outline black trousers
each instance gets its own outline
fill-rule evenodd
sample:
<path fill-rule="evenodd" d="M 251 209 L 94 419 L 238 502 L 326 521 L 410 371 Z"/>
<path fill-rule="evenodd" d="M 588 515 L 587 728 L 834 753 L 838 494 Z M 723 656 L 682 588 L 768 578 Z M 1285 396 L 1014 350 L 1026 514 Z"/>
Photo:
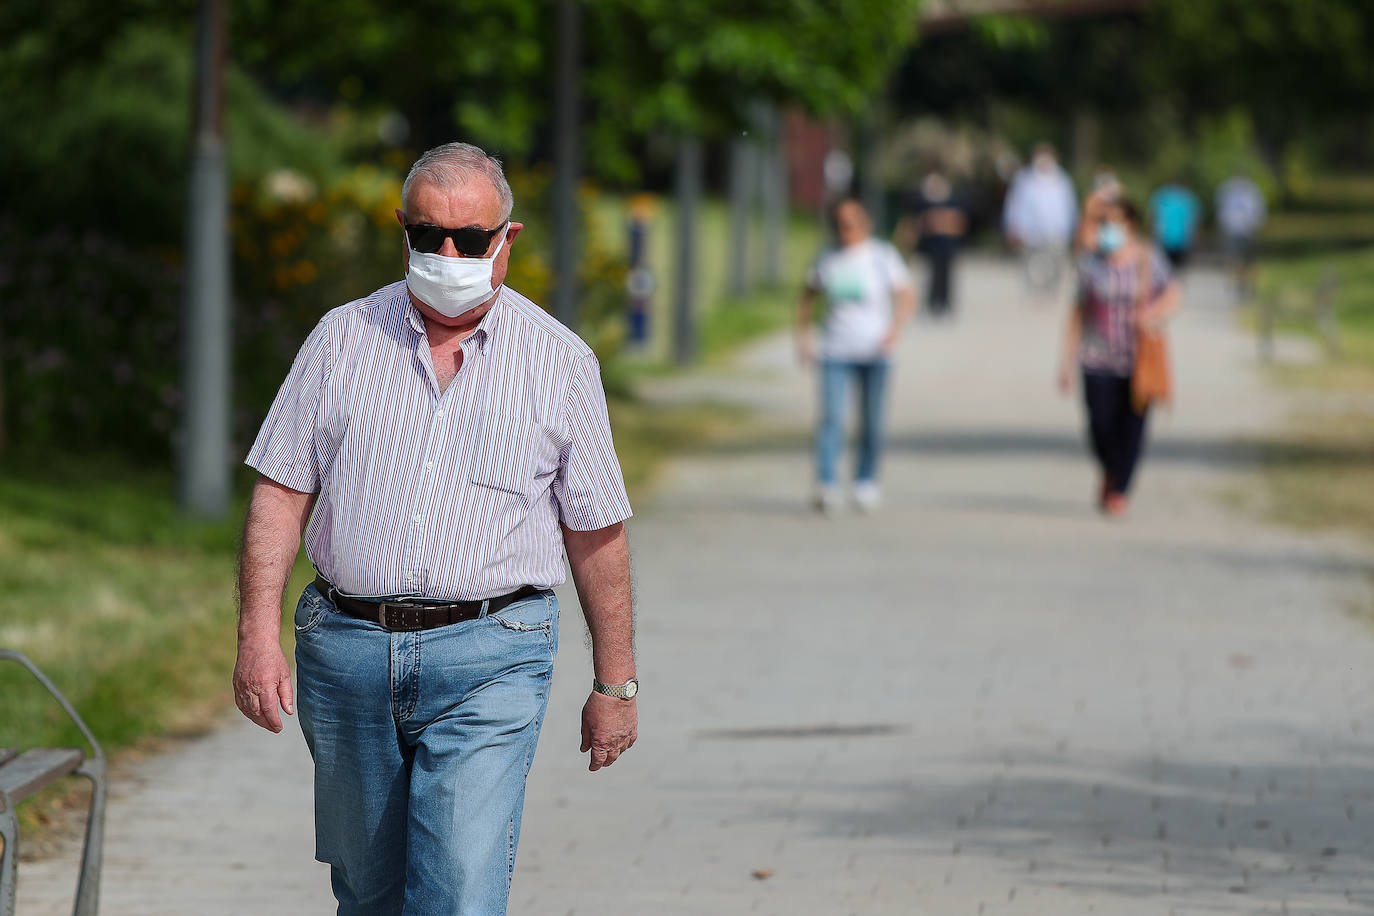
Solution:
<path fill-rule="evenodd" d="M 932 235 L 923 238 L 919 247 L 926 259 L 929 271 L 929 284 L 927 294 L 927 308 L 932 315 L 939 316 L 950 314 L 952 305 L 952 276 L 953 262 L 959 247 L 958 236 Z"/>
<path fill-rule="evenodd" d="M 929 283 L 927 297 L 927 307 L 933 315 L 944 315 L 950 311 L 951 301 L 951 278 L 953 251 L 940 249 L 929 252 L 926 257 L 929 269 Z"/>
<path fill-rule="evenodd" d="M 1144 414 L 1137 414 L 1131 400 L 1131 381 L 1129 377 L 1086 371 L 1083 375 L 1083 389 L 1088 415 L 1089 438 L 1094 455 L 1103 473 L 1109 492 L 1120 494 L 1127 493 L 1144 445 L 1148 406 Z"/>

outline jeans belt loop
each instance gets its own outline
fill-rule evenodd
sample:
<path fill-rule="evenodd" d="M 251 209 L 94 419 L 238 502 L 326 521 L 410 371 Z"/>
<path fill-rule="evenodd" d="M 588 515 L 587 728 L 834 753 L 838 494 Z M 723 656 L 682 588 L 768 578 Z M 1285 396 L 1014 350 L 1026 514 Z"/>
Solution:
<path fill-rule="evenodd" d="M 490 597 L 482 600 L 482 605 L 479 614 L 479 618 L 484 618 L 487 616 L 491 601 Z"/>

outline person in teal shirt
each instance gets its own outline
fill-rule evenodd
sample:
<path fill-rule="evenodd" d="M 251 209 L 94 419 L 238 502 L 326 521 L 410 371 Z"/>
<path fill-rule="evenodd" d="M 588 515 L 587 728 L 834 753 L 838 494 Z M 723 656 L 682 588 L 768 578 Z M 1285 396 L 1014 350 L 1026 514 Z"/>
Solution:
<path fill-rule="evenodd" d="M 1148 207 L 1156 240 L 1165 253 L 1174 269 L 1181 269 L 1186 262 L 1194 242 L 1201 213 L 1200 201 L 1194 193 L 1179 183 L 1169 183 L 1158 188 L 1150 197 Z"/>

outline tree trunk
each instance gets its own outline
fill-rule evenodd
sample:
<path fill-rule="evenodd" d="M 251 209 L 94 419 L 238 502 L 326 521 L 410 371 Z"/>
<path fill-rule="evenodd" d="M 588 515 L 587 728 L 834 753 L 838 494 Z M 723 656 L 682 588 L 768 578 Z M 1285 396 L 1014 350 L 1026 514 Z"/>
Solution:
<path fill-rule="evenodd" d="M 575 327 L 577 322 L 577 267 L 578 263 L 577 186 L 579 175 L 579 135 L 580 123 L 579 100 L 580 58 L 579 8 L 577 0 L 558 0 L 557 9 L 558 27 L 554 91 L 555 171 L 553 191 L 553 268 L 554 272 L 553 315 L 567 327 Z"/>

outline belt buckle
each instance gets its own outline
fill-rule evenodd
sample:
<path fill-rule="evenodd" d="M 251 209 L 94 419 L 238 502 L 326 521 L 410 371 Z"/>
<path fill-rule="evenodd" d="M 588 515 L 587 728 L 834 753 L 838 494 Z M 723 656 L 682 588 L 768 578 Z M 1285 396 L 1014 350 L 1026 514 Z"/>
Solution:
<path fill-rule="evenodd" d="M 379 602 L 378 621 L 384 628 L 394 631 L 409 632 L 423 630 L 422 606 L 410 602 L 398 603 Z M 405 612 L 409 610 L 413 610 L 416 615 L 413 624 L 407 622 Z M 397 612 L 398 616 L 395 623 L 391 622 L 388 617 L 388 610 Z"/>

